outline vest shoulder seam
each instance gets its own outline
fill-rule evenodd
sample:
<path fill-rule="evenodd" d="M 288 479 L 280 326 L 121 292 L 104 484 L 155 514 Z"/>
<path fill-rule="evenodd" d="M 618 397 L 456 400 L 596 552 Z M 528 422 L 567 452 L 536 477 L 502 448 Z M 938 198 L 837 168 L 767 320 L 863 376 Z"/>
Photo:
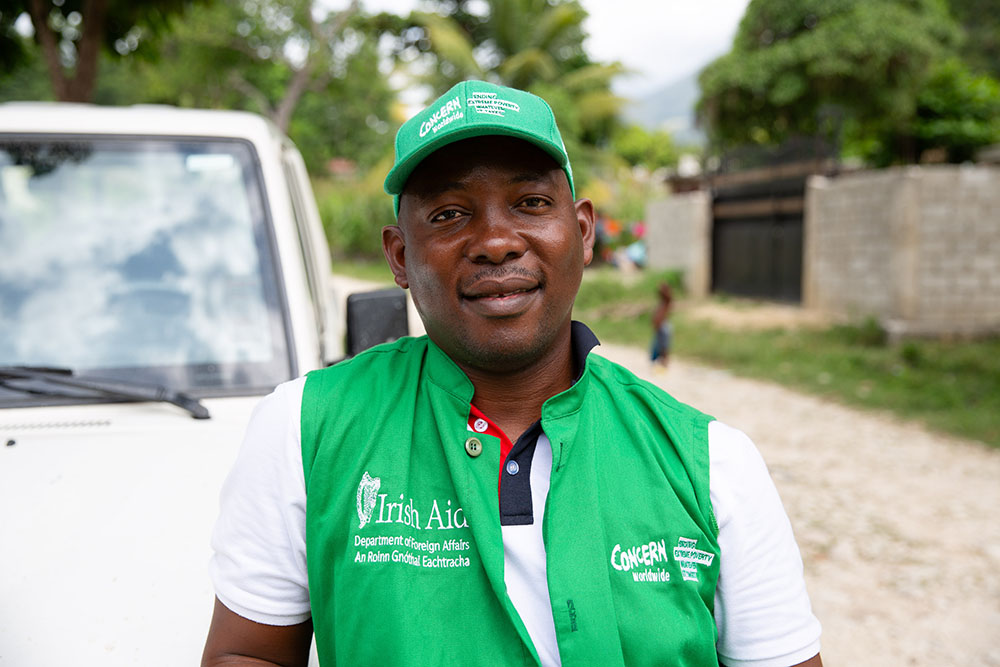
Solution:
<path fill-rule="evenodd" d="M 638 387 L 647 396 L 672 412 L 683 415 L 687 412 L 693 423 L 715 421 L 714 417 L 678 400 L 664 389 L 635 375 L 632 371 L 614 362 L 599 355 L 595 355 L 595 361 L 588 360 L 588 364 L 601 369 L 600 379 L 605 382 L 631 387 Z"/>

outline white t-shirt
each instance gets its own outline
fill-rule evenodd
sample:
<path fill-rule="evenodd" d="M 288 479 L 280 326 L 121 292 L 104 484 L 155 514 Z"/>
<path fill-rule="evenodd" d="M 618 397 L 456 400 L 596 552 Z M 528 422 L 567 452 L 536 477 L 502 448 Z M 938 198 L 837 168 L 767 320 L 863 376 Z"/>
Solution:
<path fill-rule="evenodd" d="M 812 612 L 804 581 L 801 558 L 789 522 L 760 454 L 746 435 L 716 420 L 709 425 L 710 497 L 719 528 L 720 572 L 715 599 L 715 616 L 719 634 L 717 647 L 721 662 L 730 667 L 789 667 L 819 653 L 820 624 Z M 300 442 L 300 412 L 304 377 L 279 386 L 255 408 L 238 458 L 221 494 L 221 511 L 213 534 L 210 572 L 218 598 L 233 612 L 256 622 L 271 625 L 293 625 L 311 617 L 306 562 L 305 523 L 306 494 Z M 531 490 L 536 522 L 522 526 L 502 526 L 507 592 L 525 625 L 544 665 L 560 665 L 546 581 L 542 520 L 552 456 L 548 439 L 541 435 L 531 464 Z"/>

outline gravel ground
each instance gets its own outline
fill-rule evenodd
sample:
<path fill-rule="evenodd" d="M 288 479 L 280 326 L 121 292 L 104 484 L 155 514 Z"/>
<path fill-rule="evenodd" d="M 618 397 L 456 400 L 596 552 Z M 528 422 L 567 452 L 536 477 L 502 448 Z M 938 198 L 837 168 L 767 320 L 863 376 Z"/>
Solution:
<path fill-rule="evenodd" d="M 644 350 L 604 344 L 596 351 L 660 385 L 679 399 L 747 432 L 763 453 L 790 516 L 802 554 L 813 608 L 823 624 L 822 654 L 827 667 L 876 665 L 963 666 L 1000 666 L 1000 521 L 993 512 L 1000 509 L 1000 452 L 979 443 L 942 436 L 882 414 L 858 411 L 773 385 L 674 359 L 665 375 L 652 376 Z"/>

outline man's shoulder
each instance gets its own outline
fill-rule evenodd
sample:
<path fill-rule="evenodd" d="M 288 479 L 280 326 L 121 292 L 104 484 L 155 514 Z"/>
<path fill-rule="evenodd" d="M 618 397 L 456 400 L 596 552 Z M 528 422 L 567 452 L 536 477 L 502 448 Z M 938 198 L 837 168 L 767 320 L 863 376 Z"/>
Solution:
<path fill-rule="evenodd" d="M 388 417 L 414 388 L 419 384 L 428 346 L 426 337 L 405 337 L 390 343 L 375 346 L 349 359 L 329 367 L 308 373 L 302 392 L 300 417 L 303 458 L 310 466 L 321 439 L 320 434 L 329 432 L 342 433 L 346 429 L 366 428 Z"/>
<path fill-rule="evenodd" d="M 375 398 L 381 399 L 377 403 L 395 396 L 404 387 L 409 387 L 417 383 L 424 364 L 428 342 L 426 337 L 405 337 L 392 342 L 378 345 L 332 366 L 307 373 L 303 391 L 303 414 L 325 413 L 335 401 L 338 413 L 348 409 L 363 409 L 366 404 L 371 405 Z"/>
<path fill-rule="evenodd" d="M 325 368 L 311 371 L 306 376 L 310 383 L 324 383 L 370 373 L 381 367 L 386 367 L 396 373 L 407 363 L 419 364 L 427 349 L 428 341 L 427 336 L 413 337 L 407 336 L 394 341 L 374 346 L 352 357 Z"/>
<path fill-rule="evenodd" d="M 588 369 L 596 383 L 610 393 L 614 394 L 617 400 L 642 402 L 685 417 L 706 422 L 713 421 L 714 417 L 706 414 L 694 407 L 678 400 L 663 388 L 654 383 L 639 377 L 629 369 L 596 353 L 592 353 L 588 358 Z"/>

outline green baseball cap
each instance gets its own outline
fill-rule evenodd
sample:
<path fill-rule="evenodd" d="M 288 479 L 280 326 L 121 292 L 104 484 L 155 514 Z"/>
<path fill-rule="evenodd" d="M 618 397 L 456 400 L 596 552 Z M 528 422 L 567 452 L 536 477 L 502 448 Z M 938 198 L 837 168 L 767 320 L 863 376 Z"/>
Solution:
<path fill-rule="evenodd" d="M 524 91 L 476 80 L 469 80 L 456 85 L 421 112 L 402 125 L 397 133 L 395 143 L 395 164 L 386 177 L 384 188 L 387 193 L 394 196 L 395 211 L 398 217 L 400 195 L 411 174 L 424 159 L 446 145 L 461 140 L 480 136 L 505 135 L 528 141 L 549 154 L 565 172 L 574 198 L 575 190 L 570 162 L 551 108 L 542 98 Z"/>

